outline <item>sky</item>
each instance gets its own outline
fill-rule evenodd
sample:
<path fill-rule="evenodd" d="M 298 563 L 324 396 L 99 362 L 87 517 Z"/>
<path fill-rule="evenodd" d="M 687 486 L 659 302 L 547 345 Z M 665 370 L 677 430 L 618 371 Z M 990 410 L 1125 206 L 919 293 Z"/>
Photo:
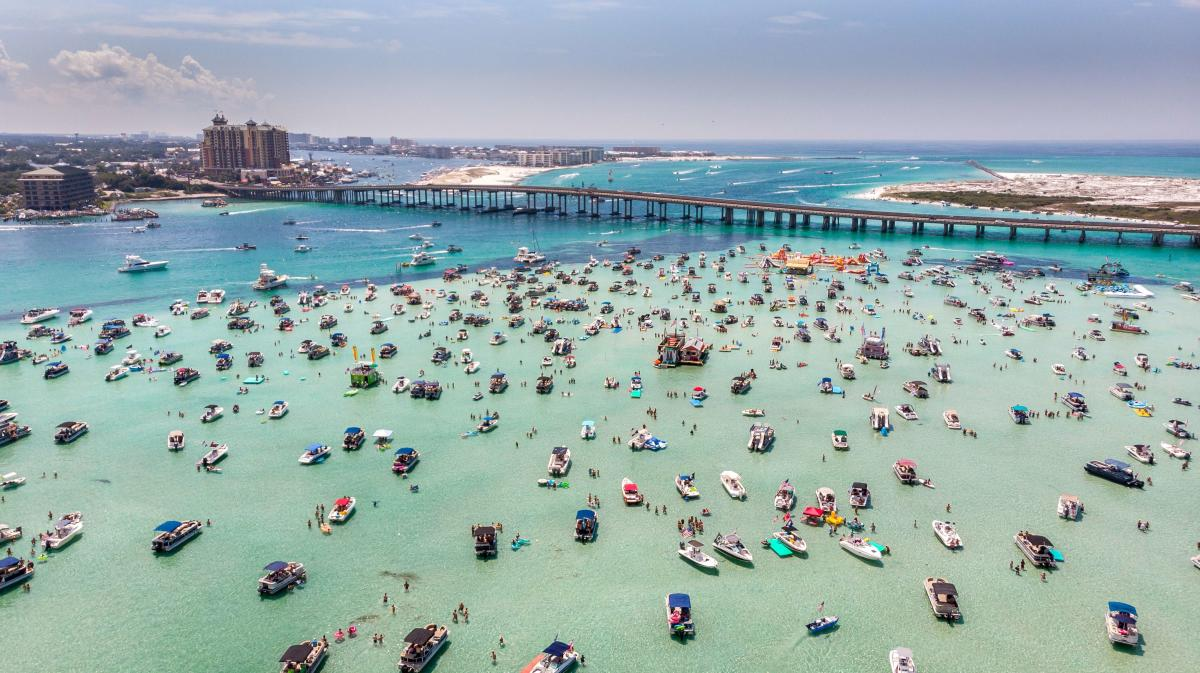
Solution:
<path fill-rule="evenodd" d="M 253 118 L 320 135 L 433 138 L 670 140 L 674 139 L 881 140 L 1200 140 L 1200 0 L 460 0 L 222 1 L 0 0 L 0 132 L 118 133 L 146 131 L 193 135 L 220 109 L 234 122 Z"/>

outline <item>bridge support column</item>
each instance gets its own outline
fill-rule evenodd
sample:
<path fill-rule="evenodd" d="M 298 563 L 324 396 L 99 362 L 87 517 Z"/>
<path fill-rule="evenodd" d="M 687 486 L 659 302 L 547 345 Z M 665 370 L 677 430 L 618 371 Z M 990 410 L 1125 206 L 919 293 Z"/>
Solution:
<path fill-rule="evenodd" d="M 1010 240 L 1015 239 L 1017 235 L 1017 227 L 1015 226 L 1010 226 L 1009 236 Z"/>
<path fill-rule="evenodd" d="M 1086 229 L 1080 231 L 1079 242 L 1082 243 L 1086 242 Z"/>
<path fill-rule="evenodd" d="M 755 223 L 758 227 L 762 227 L 765 222 L 765 211 L 759 211 L 755 212 Z"/>
<path fill-rule="evenodd" d="M 691 208 L 690 204 L 683 205 L 683 211 L 682 218 L 685 222 L 691 219 Z"/>
<path fill-rule="evenodd" d="M 795 229 L 797 220 L 796 213 L 789 213 L 789 217 L 788 226 L 791 229 Z"/>
<path fill-rule="evenodd" d="M 1048 242 L 1050 239 L 1051 230 L 1047 227 L 1044 231 L 1044 241 Z"/>
<path fill-rule="evenodd" d="M 704 220 L 703 212 L 704 210 L 704 206 L 697 206 L 696 212 L 696 216 L 695 221 L 698 223 L 702 223 Z"/>
<path fill-rule="evenodd" d="M 976 230 L 975 237 L 980 238 L 984 236 L 985 228 L 983 225 L 976 225 Z"/>
<path fill-rule="evenodd" d="M 943 235 L 945 236 L 949 234 L 949 226 L 947 223 L 943 223 Z"/>
<path fill-rule="evenodd" d="M 1117 237 L 1117 242 L 1120 243 L 1122 242 L 1123 232 L 1118 232 Z"/>
<path fill-rule="evenodd" d="M 807 213 L 803 214 L 802 225 L 803 227 L 807 228 L 811 225 L 810 214 Z"/>
<path fill-rule="evenodd" d="M 1161 233 L 1156 233 L 1152 235 L 1152 244 L 1155 246 L 1160 246 L 1164 244 L 1165 234 Z"/>
<path fill-rule="evenodd" d="M 774 214 L 774 225 L 777 227 L 781 226 L 782 222 L 782 212 L 776 211 Z"/>
<path fill-rule="evenodd" d="M 732 224 L 734 215 L 732 208 L 726 207 L 722 209 L 722 221 L 726 224 Z"/>

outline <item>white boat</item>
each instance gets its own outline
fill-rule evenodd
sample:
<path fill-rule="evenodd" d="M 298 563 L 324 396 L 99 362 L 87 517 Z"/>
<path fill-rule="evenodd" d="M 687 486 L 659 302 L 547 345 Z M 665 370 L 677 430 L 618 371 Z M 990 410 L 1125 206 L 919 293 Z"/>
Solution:
<path fill-rule="evenodd" d="M 1132 605 L 1114 601 L 1109 601 L 1105 612 L 1106 632 L 1110 642 L 1120 645 L 1135 646 L 1139 644 L 1140 635 L 1137 624 L 1137 611 Z"/>
<path fill-rule="evenodd" d="M 0 591 L 12 586 L 25 583 L 32 578 L 35 572 L 35 565 L 33 561 L 24 561 L 12 556 L 0 557 Z"/>
<path fill-rule="evenodd" d="M 713 548 L 731 558 L 735 560 L 746 562 L 752 562 L 753 558 L 752 553 L 745 546 L 735 531 L 728 534 L 718 533 L 712 543 Z"/>
<path fill-rule="evenodd" d="M 59 519 L 55 524 L 52 532 L 42 534 L 41 538 L 44 548 L 55 550 L 65 547 L 82 533 L 83 525 L 81 512 L 72 512 Z"/>
<path fill-rule="evenodd" d="M 953 522 L 933 520 L 932 527 L 935 534 L 945 547 L 952 549 L 962 548 L 962 543 L 955 526 Z"/>
<path fill-rule="evenodd" d="M 127 367 L 120 365 L 113 365 L 105 375 L 105 382 L 111 382 L 123 379 L 127 377 L 130 371 Z"/>
<path fill-rule="evenodd" d="M 205 303 L 218 305 L 223 303 L 226 292 L 222 289 L 216 288 L 208 291 L 207 302 Z"/>
<path fill-rule="evenodd" d="M 1067 375 L 1067 369 L 1064 364 L 1058 363 L 1054 363 L 1051 368 L 1052 372 L 1056 375 L 1061 376 Z"/>
<path fill-rule="evenodd" d="M 57 308 L 35 308 L 25 311 L 19 323 L 28 325 L 50 320 L 57 316 L 61 311 Z"/>
<path fill-rule="evenodd" d="M 827 487 L 819 487 L 815 492 L 818 507 L 827 514 L 836 512 L 836 497 L 833 490 Z"/>
<path fill-rule="evenodd" d="M 22 485 L 26 482 L 26 478 L 15 472 L 8 472 L 0 476 L 0 489 L 7 490 L 16 488 Z"/>
<path fill-rule="evenodd" d="M 795 488 L 790 484 L 790 480 L 784 480 L 777 491 L 774 498 L 774 505 L 776 509 L 783 511 L 789 511 L 794 507 L 795 501 Z"/>
<path fill-rule="evenodd" d="M 156 534 L 152 540 L 151 551 L 158 553 L 171 553 L 202 532 L 202 522 L 198 520 L 174 521 L 176 520 L 167 521 L 155 528 Z"/>
<path fill-rule="evenodd" d="M 422 628 L 413 629 L 404 639 L 405 646 L 397 665 L 401 673 L 420 673 L 434 658 L 447 641 L 448 635 L 448 628 L 434 624 L 429 624 Z"/>
<path fill-rule="evenodd" d="M 330 446 L 326 445 L 314 443 L 309 446 L 298 458 L 298 462 L 303 465 L 318 464 L 322 462 L 328 457 L 331 452 Z"/>
<path fill-rule="evenodd" d="M 268 411 L 268 418 L 275 419 L 280 419 L 287 415 L 289 410 L 289 406 L 287 402 L 283 400 L 276 400 Z"/>
<path fill-rule="evenodd" d="M 831 434 L 831 443 L 833 448 L 837 450 L 848 450 L 849 448 L 848 434 L 843 430 L 839 429 L 833 431 Z"/>
<path fill-rule="evenodd" d="M 205 467 L 213 466 L 228 455 L 228 444 L 220 444 L 214 441 L 207 444 L 208 450 L 197 463 L 198 466 Z"/>
<path fill-rule="evenodd" d="M 693 539 L 685 542 L 680 541 L 678 554 L 686 560 L 700 567 L 710 569 L 718 567 L 718 560 L 702 551 L 703 543 Z"/>
<path fill-rule="evenodd" d="M 889 656 L 889 664 L 892 673 L 917 673 L 917 670 L 911 649 L 898 647 L 890 651 Z"/>
<path fill-rule="evenodd" d="M 595 422 L 591 420 L 582 421 L 580 433 L 581 438 L 587 440 L 594 439 L 596 435 Z"/>
<path fill-rule="evenodd" d="M 1126 445 L 1125 449 L 1128 454 L 1136 460 L 1145 464 L 1155 464 L 1155 457 L 1149 445 L 1137 444 L 1135 445 Z"/>
<path fill-rule="evenodd" d="M 285 286 L 288 280 L 288 276 L 277 274 L 268 267 L 265 262 L 260 265 L 260 271 L 258 279 L 252 283 L 252 289 L 263 291 L 274 289 Z"/>
<path fill-rule="evenodd" d="M 854 555 L 868 560 L 877 561 L 882 561 L 882 552 L 859 536 L 847 536 L 840 539 L 839 544 L 843 549 Z"/>
<path fill-rule="evenodd" d="M 765 412 L 761 409 L 751 408 L 749 409 L 745 409 L 741 412 L 743 416 L 754 417 L 760 417 L 765 416 Z"/>
<path fill-rule="evenodd" d="M 330 522 L 343 523 L 347 521 L 354 513 L 356 505 L 356 498 L 351 496 L 336 499 L 333 508 L 330 512 L 328 518 Z"/>
<path fill-rule="evenodd" d="M 507 341 L 507 337 L 504 333 L 500 332 L 496 332 L 489 338 L 489 345 L 501 345 Z"/>
<path fill-rule="evenodd" d="M 399 376 L 392 387 L 392 392 L 398 394 L 405 392 L 408 388 L 410 384 L 410 378 L 403 376 Z"/>
<path fill-rule="evenodd" d="M 465 373 L 470 374 L 474 374 L 480 367 L 480 362 L 473 360 L 464 367 Z"/>
<path fill-rule="evenodd" d="M 889 410 L 885 407 L 874 407 L 869 419 L 872 429 L 879 432 L 890 429 Z"/>
<path fill-rule="evenodd" d="M 220 418 L 223 414 L 223 407 L 215 404 L 211 404 L 204 407 L 205 410 L 200 419 L 202 423 L 210 423 Z"/>
<path fill-rule="evenodd" d="M 167 441 L 167 448 L 172 451 L 178 451 L 185 448 L 185 436 L 183 432 L 179 430 L 173 430 L 168 434 Z"/>
<path fill-rule="evenodd" d="M 746 498 L 746 490 L 742 482 L 741 476 L 735 472 L 726 470 L 720 473 L 720 479 L 723 486 L 731 498 L 740 500 Z"/>
<path fill-rule="evenodd" d="M 170 327 L 166 325 L 159 325 L 155 330 L 153 334 L 154 338 L 161 338 L 173 333 Z"/>
<path fill-rule="evenodd" d="M 292 562 L 274 561 L 263 568 L 268 572 L 258 580 L 258 593 L 266 595 L 272 595 L 292 586 L 306 581 L 306 570 L 303 564 L 299 562 Z"/>
<path fill-rule="evenodd" d="M 943 412 L 943 419 L 948 429 L 955 430 L 961 430 L 962 426 L 956 410 L 950 409 Z"/>
<path fill-rule="evenodd" d="M 517 253 L 512 260 L 519 264 L 532 265 L 545 261 L 546 257 L 541 253 L 529 250 L 529 248 L 523 246 L 518 248 Z"/>
<path fill-rule="evenodd" d="M 136 255 L 125 255 L 125 262 L 122 266 L 117 268 L 117 271 L 123 273 L 136 273 L 159 270 L 164 270 L 170 262 L 168 260 L 148 261 Z"/>
<path fill-rule="evenodd" d="M 686 500 L 697 498 L 701 495 L 694 483 L 692 475 L 686 474 L 680 474 L 675 477 L 675 485 L 682 498 Z"/>
<path fill-rule="evenodd" d="M 1058 499 L 1056 510 L 1059 517 L 1073 521 L 1078 520 L 1079 516 L 1084 510 L 1084 506 L 1080 499 L 1076 496 L 1068 494 L 1061 494 Z"/>
<path fill-rule="evenodd" d="M 558 477 L 565 476 L 570 469 L 571 459 L 571 453 L 568 447 L 553 447 L 549 458 L 547 470 L 549 475 L 553 477 Z"/>
<path fill-rule="evenodd" d="M 0 544 L 9 542 L 13 540 L 18 539 L 23 536 L 23 529 L 20 527 L 13 527 L 5 523 L 0 523 Z"/>
<path fill-rule="evenodd" d="M 522 673 L 565 673 L 573 668 L 578 662 L 579 656 L 570 643 L 564 643 L 556 640 L 535 657 L 522 669 Z"/>
<path fill-rule="evenodd" d="M 644 497 L 638 489 L 637 484 L 627 478 L 623 478 L 621 482 L 622 495 L 624 502 L 628 505 L 639 505 L 644 501 Z"/>
<path fill-rule="evenodd" d="M 89 321 L 93 315 L 92 309 L 82 308 L 71 309 L 69 312 L 69 326 L 76 326 Z"/>
<path fill-rule="evenodd" d="M 772 537 L 780 542 L 786 547 L 792 551 L 798 553 L 805 553 L 807 549 L 806 541 L 796 533 L 794 528 L 789 527 L 773 533 Z"/>
<path fill-rule="evenodd" d="M 918 415 L 915 409 L 910 404 L 902 404 L 895 407 L 898 414 L 904 419 L 910 421 L 918 420 Z"/>
<path fill-rule="evenodd" d="M 1173 457 L 1186 460 L 1191 458 L 1191 452 L 1182 447 L 1182 442 L 1178 445 L 1165 442 L 1161 442 L 1160 445 L 1163 450 Z"/>

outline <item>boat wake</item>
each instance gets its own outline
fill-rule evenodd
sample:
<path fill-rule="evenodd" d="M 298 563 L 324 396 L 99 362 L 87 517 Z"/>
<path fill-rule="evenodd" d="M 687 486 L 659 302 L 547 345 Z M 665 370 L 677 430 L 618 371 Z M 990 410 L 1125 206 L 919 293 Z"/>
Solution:
<path fill-rule="evenodd" d="M 556 182 L 560 182 L 581 176 L 579 172 L 572 172 L 570 173 L 566 173 L 555 177 L 554 179 Z"/>
<path fill-rule="evenodd" d="M 779 171 L 782 174 L 792 174 L 810 170 L 809 168 L 796 168 L 794 169 L 787 169 Z"/>
<path fill-rule="evenodd" d="M 699 168 L 694 168 L 690 169 L 677 171 L 673 171 L 673 175 L 686 175 L 702 170 Z"/>

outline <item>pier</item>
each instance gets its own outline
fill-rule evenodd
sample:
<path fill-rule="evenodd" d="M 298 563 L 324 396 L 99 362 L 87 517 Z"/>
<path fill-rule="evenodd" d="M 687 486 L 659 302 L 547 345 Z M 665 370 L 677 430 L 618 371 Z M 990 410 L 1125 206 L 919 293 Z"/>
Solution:
<path fill-rule="evenodd" d="M 311 202 L 395 207 L 445 209 L 530 216 L 543 215 L 566 217 L 671 220 L 749 225 L 754 227 L 844 229 L 859 233 L 871 230 L 893 234 L 899 225 L 913 234 L 926 233 L 927 226 L 946 235 L 954 235 L 958 226 L 982 238 L 989 230 L 1007 231 L 1010 240 L 1021 230 L 1038 230 L 1048 241 L 1053 231 L 1072 233 L 1084 244 L 1090 231 L 1115 233 L 1119 242 L 1125 234 L 1145 234 L 1154 245 L 1162 245 L 1167 237 L 1188 237 L 1193 245 L 1200 245 L 1200 225 L 1129 221 L 1046 219 L 1031 217 L 1005 217 L 903 212 L 789 204 L 772 202 L 592 188 L 492 185 L 384 184 L 376 185 L 298 186 L 265 187 L 230 185 L 219 188 L 229 196 L 253 200 Z"/>

